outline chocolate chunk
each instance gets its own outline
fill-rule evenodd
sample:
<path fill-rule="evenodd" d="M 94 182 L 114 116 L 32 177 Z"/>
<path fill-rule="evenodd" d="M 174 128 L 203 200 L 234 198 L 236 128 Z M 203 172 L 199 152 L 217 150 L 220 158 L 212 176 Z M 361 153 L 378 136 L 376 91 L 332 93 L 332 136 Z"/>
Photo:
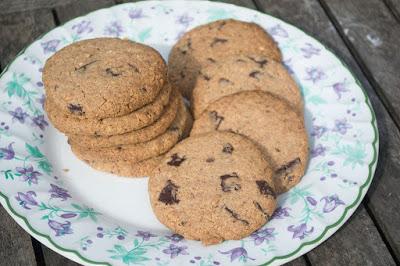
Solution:
<path fill-rule="evenodd" d="M 229 143 L 227 143 L 223 145 L 223 147 L 222 152 L 230 154 L 232 154 L 233 150 L 234 152 L 234 147 Z"/>
<path fill-rule="evenodd" d="M 292 171 L 295 166 L 301 162 L 299 157 L 298 157 L 293 160 L 284 165 L 283 165 L 276 170 L 275 172 L 275 176 L 279 177 L 282 176 L 285 178 L 289 178 L 293 179 L 293 176 L 288 177 L 288 176 Z"/>
<path fill-rule="evenodd" d="M 218 82 L 220 84 L 218 85 L 225 86 L 229 84 L 233 84 L 232 83 L 229 79 L 224 78 L 220 78 Z"/>
<path fill-rule="evenodd" d="M 223 116 L 219 116 L 217 112 L 215 111 L 211 111 L 210 113 L 209 111 L 209 116 L 213 121 L 216 126 L 215 125 L 215 130 L 219 130 L 218 129 L 220 125 L 224 119 L 224 117 Z"/>
<path fill-rule="evenodd" d="M 237 220 L 247 225 L 249 225 L 249 222 L 246 220 L 240 218 L 238 214 L 231 209 L 225 206 L 224 205 L 224 209 L 228 212 L 229 212 L 232 217 Z"/>
<path fill-rule="evenodd" d="M 69 104 L 68 107 L 68 109 L 71 113 L 79 115 L 83 115 L 84 113 L 82 106 L 78 104 Z"/>
<path fill-rule="evenodd" d="M 141 87 L 140 90 L 143 92 L 147 92 L 147 89 L 145 87 Z"/>
<path fill-rule="evenodd" d="M 237 59 L 236 62 L 238 62 L 245 63 L 246 61 L 242 59 Z"/>
<path fill-rule="evenodd" d="M 87 67 L 92 64 L 93 64 L 99 60 L 95 60 L 93 61 L 92 61 L 81 66 L 77 68 L 78 67 L 75 67 L 75 71 L 79 72 L 80 73 L 81 73 L 87 70 Z"/>
<path fill-rule="evenodd" d="M 261 211 L 263 213 L 267 220 L 271 219 L 270 218 L 270 215 L 264 210 L 258 202 L 254 201 L 253 202 L 257 209 Z"/>
<path fill-rule="evenodd" d="M 207 58 L 207 62 L 208 61 L 211 63 L 216 63 L 216 61 L 212 58 Z"/>
<path fill-rule="evenodd" d="M 179 157 L 180 156 L 176 153 L 175 153 L 171 156 L 171 160 L 167 162 L 168 165 L 178 167 L 180 166 L 182 162 L 186 160 L 186 157 L 185 156 Z"/>
<path fill-rule="evenodd" d="M 171 180 L 167 180 L 165 187 L 162 190 L 159 196 L 158 200 L 161 202 L 165 203 L 166 205 L 170 205 L 179 203 L 180 201 L 181 200 L 177 199 L 177 192 L 179 187 L 174 184 Z"/>
<path fill-rule="evenodd" d="M 188 52 L 185 50 L 179 49 L 180 52 L 184 55 Z"/>
<path fill-rule="evenodd" d="M 117 72 L 111 68 L 106 68 L 106 74 L 111 76 L 114 77 L 122 75 L 122 74 L 121 72 Z"/>
<path fill-rule="evenodd" d="M 261 194 L 267 196 L 273 196 L 271 197 L 276 198 L 276 196 L 275 192 L 266 181 L 262 180 L 257 180 L 256 183 L 258 187 Z"/>
<path fill-rule="evenodd" d="M 185 74 L 183 71 L 179 71 L 181 72 L 179 73 L 182 79 L 184 79 L 186 75 Z"/>
<path fill-rule="evenodd" d="M 258 79 L 258 75 L 262 74 L 261 73 L 260 71 L 253 71 L 249 73 L 249 76 L 253 78 Z"/>
<path fill-rule="evenodd" d="M 128 62 L 128 66 L 133 69 L 136 73 L 140 73 L 139 69 L 134 65 L 129 63 Z"/>
<path fill-rule="evenodd" d="M 121 146 L 117 146 L 117 150 L 120 150 L 118 151 L 122 150 L 122 147 Z"/>
<path fill-rule="evenodd" d="M 222 43 L 222 44 L 227 42 L 228 41 L 227 39 L 219 38 L 215 37 L 210 45 L 210 47 L 214 47 L 216 44 L 221 43 Z"/>
<path fill-rule="evenodd" d="M 266 59 L 258 60 L 254 58 L 249 56 L 248 58 L 254 62 L 258 64 L 259 64 L 260 69 L 261 68 L 265 68 L 264 67 L 268 62 Z"/>
<path fill-rule="evenodd" d="M 207 164 L 208 163 L 211 163 L 215 161 L 215 158 L 214 157 L 210 157 L 206 159 Z"/>
<path fill-rule="evenodd" d="M 234 182 L 234 180 L 235 179 L 239 179 L 239 175 L 238 177 L 237 173 L 233 172 L 232 174 L 228 174 L 220 176 L 221 181 L 220 185 L 223 192 L 229 192 L 234 190 L 237 191 L 241 189 L 241 185 L 237 183 Z M 233 180 L 229 180 L 232 179 L 233 179 Z"/>

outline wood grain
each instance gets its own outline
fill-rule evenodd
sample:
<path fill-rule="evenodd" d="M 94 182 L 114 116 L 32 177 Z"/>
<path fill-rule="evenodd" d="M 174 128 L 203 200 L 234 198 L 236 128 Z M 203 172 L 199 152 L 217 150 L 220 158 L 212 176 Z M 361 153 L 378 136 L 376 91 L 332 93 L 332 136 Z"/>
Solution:
<path fill-rule="evenodd" d="M 398 0 L 383 0 L 383 1 L 386 5 L 390 11 L 399 23 L 400 23 L 400 1 Z"/>
<path fill-rule="evenodd" d="M 61 7 L 56 7 L 55 10 L 58 19 L 60 23 L 64 23 L 67 21 L 76 17 L 84 15 L 92 11 L 102 8 L 108 7 L 114 5 L 114 1 L 110 0 L 86 0 L 84 1 L 74 1 Z"/>
<path fill-rule="evenodd" d="M 350 68 L 361 82 L 371 101 L 375 111 L 377 118 L 380 137 L 380 147 L 379 162 L 372 185 L 367 195 L 367 207 L 381 228 L 384 235 L 384 239 L 389 241 L 390 246 L 389 250 L 394 250 L 396 258 L 398 258 L 399 252 L 400 230 L 398 230 L 398 224 L 400 224 L 400 214 L 396 210 L 400 209 L 400 202 L 399 195 L 400 181 L 397 174 L 400 170 L 400 134 L 393 121 L 358 65 L 353 58 L 332 24 L 319 4 L 317 0 L 300 0 L 296 1 L 284 0 L 266 0 L 256 2 L 269 13 L 285 20 L 294 25 L 296 25 L 311 35 L 315 37 L 336 53 Z M 355 243 L 355 245 L 364 245 L 364 243 Z M 349 239 L 351 242 L 351 235 Z"/>
<path fill-rule="evenodd" d="M 38 9 L 43 9 L 52 8 L 57 6 L 61 6 L 74 2 L 84 2 L 81 0 L 61 0 L 63 1 L 57 0 L 4 0 L 0 1 L 0 14 L 4 14 L 17 13 L 26 11 L 30 11 Z"/>
<path fill-rule="evenodd" d="M 24 265 L 28 266 L 32 265 L 36 265 L 36 261 L 34 251 L 31 242 L 31 238 L 8 214 L 0 204 L 0 223 L 1 227 L 0 232 L 0 265 L 15 266 Z"/>
<path fill-rule="evenodd" d="M 54 265 L 67 266 L 80 266 L 80 264 L 74 262 L 66 258 L 50 249 L 43 245 L 42 246 L 43 254 L 45 262 L 45 265 L 50 266 Z"/>

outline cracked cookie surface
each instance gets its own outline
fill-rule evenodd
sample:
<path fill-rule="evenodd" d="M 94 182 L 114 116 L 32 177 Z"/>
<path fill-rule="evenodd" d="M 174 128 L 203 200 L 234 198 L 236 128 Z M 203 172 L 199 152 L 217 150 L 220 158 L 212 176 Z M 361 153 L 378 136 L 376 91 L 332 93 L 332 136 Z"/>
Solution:
<path fill-rule="evenodd" d="M 228 132 L 217 131 L 185 139 L 168 152 L 155 169 L 149 180 L 149 192 L 152 207 L 158 219 L 165 225 L 175 232 L 180 234 L 189 239 L 201 240 L 205 245 L 218 243 L 225 240 L 240 239 L 254 232 L 268 221 L 276 206 L 276 197 L 272 180 L 272 170 L 259 148 L 250 140 L 243 136 Z"/>
<path fill-rule="evenodd" d="M 180 90 L 185 97 L 190 98 L 197 77 L 201 73 L 201 69 L 205 66 L 217 63 L 222 59 L 232 55 L 246 53 L 254 53 L 264 55 L 269 58 L 280 62 L 282 59 L 279 49 L 274 41 L 263 28 L 254 23 L 245 22 L 231 19 L 226 20 L 220 20 L 196 27 L 183 35 L 177 43 L 173 47 L 169 56 L 168 65 L 168 77 L 171 83 Z"/>
<path fill-rule="evenodd" d="M 241 134 L 246 136 L 257 143 L 271 163 L 274 170 L 274 180 L 277 194 L 285 192 L 291 188 L 299 182 L 304 174 L 308 161 L 308 139 L 302 115 L 299 114 L 285 101 L 276 97 L 269 93 L 261 91 L 245 91 L 226 96 L 212 103 L 208 107 L 194 123 L 191 135 L 201 134 L 216 130 L 226 130 Z"/>
<path fill-rule="evenodd" d="M 46 97 L 51 99 L 58 110 L 78 118 L 94 118 L 98 119 L 112 117 L 123 116 L 136 110 L 153 101 L 165 83 L 167 70 L 165 62 L 157 51 L 148 46 L 130 41 L 116 38 L 95 38 L 74 43 L 63 48 L 47 60 L 43 72 L 43 81 L 46 93 Z"/>

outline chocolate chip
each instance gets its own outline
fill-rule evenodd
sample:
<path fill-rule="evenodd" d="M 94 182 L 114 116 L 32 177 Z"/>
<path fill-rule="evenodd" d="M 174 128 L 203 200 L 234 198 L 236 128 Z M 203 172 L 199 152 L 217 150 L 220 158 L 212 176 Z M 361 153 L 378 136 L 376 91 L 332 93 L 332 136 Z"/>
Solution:
<path fill-rule="evenodd" d="M 275 172 L 275 176 L 278 177 L 282 177 L 290 179 L 289 180 L 290 182 L 293 178 L 293 176 L 288 176 L 292 171 L 294 167 L 298 164 L 300 164 L 301 161 L 299 157 L 297 157 L 297 158 L 278 168 Z"/>
<path fill-rule="evenodd" d="M 207 62 L 208 61 L 211 63 L 216 63 L 216 61 L 212 58 L 207 58 Z"/>
<path fill-rule="evenodd" d="M 215 158 L 214 157 L 210 157 L 206 159 L 207 164 L 208 163 L 211 163 L 215 161 Z"/>
<path fill-rule="evenodd" d="M 279 152 L 282 151 L 278 148 L 274 148 L 276 152 Z"/>
<path fill-rule="evenodd" d="M 270 219 L 270 215 L 264 210 L 258 202 L 254 201 L 253 202 L 257 209 L 261 211 L 268 221 Z"/>
<path fill-rule="evenodd" d="M 270 186 L 265 180 L 257 180 L 256 183 L 261 194 L 267 196 L 273 196 L 271 197 L 276 198 L 276 195 L 274 191 Z"/>
<path fill-rule="evenodd" d="M 262 74 L 261 73 L 260 71 L 253 71 L 249 73 L 249 76 L 253 78 L 258 79 L 258 75 Z"/>
<path fill-rule="evenodd" d="M 203 78 L 203 79 L 207 81 L 211 80 L 211 77 L 210 76 L 206 74 L 201 71 L 199 71 L 199 73 Z"/>
<path fill-rule="evenodd" d="M 136 73 L 140 73 L 139 69 L 134 65 L 129 63 L 128 62 L 128 66 L 133 69 Z"/>
<path fill-rule="evenodd" d="M 94 137 L 97 138 L 101 137 L 100 136 L 96 130 L 94 133 Z"/>
<path fill-rule="evenodd" d="M 218 82 L 220 84 L 218 85 L 225 86 L 229 84 L 233 84 L 232 83 L 229 79 L 224 78 L 220 78 Z"/>
<path fill-rule="evenodd" d="M 210 45 L 210 47 L 214 47 L 216 44 L 221 43 L 222 43 L 222 44 L 227 42 L 228 41 L 227 39 L 219 38 L 215 37 Z"/>
<path fill-rule="evenodd" d="M 261 68 L 265 68 L 263 67 L 268 63 L 267 59 L 258 60 L 252 57 L 248 56 L 249 59 L 258 64 L 259 64 L 260 69 Z"/>
<path fill-rule="evenodd" d="M 188 52 L 185 50 L 179 49 L 180 52 L 184 55 Z"/>
<path fill-rule="evenodd" d="M 143 92 L 147 92 L 147 89 L 145 87 L 141 87 L 140 90 Z"/>
<path fill-rule="evenodd" d="M 228 212 L 229 212 L 232 217 L 237 220 L 247 225 L 249 225 L 249 222 L 246 220 L 240 218 L 238 214 L 231 209 L 225 206 L 224 205 L 224 209 Z"/>
<path fill-rule="evenodd" d="M 219 130 L 218 129 L 220 125 L 224 119 L 224 117 L 223 116 L 219 116 L 217 112 L 215 111 L 211 111 L 210 113 L 209 111 L 209 116 L 213 121 L 216 126 L 215 125 L 215 130 Z"/>
<path fill-rule="evenodd" d="M 182 221 L 177 224 L 180 226 L 185 226 L 187 223 L 187 221 Z"/>
<path fill-rule="evenodd" d="M 238 62 L 245 63 L 246 61 L 242 59 L 237 59 L 236 62 Z"/>
<path fill-rule="evenodd" d="M 84 113 L 82 106 L 79 104 L 69 104 L 68 107 L 68 109 L 71 113 L 79 115 L 83 115 Z"/>
<path fill-rule="evenodd" d="M 237 183 L 234 182 L 234 178 L 235 179 L 239 179 L 239 175 L 238 177 L 237 173 L 234 172 L 231 174 L 227 174 L 220 176 L 221 181 L 220 185 L 223 192 L 230 192 L 234 190 L 237 191 L 241 189 L 241 185 Z M 231 180 L 229 179 L 233 179 L 233 180 Z"/>
<path fill-rule="evenodd" d="M 185 156 L 179 157 L 180 156 L 176 153 L 175 153 L 171 156 L 171 160 L 167 162 L 168 165 L 178 167 L 182 164 L 182 162 L 186 160 L 186 157 Z"/>
<path fill-rule="evenodd" d="M 181 200 L 177 199 L 177 192 L 179 187 L 174 184 L 171 180 L 167 180 L 165 187 L 162 190 L 159 196 L 158 200 L 161 202 L 165 203 L 166 205 L 170 205 L 179 203 L 180 201 Z"/>
<path fill-rule="evenodd" d="M 122 146 L 117 146 L 117 150 L 120 150 L 118 151 L 122 150 Z"/>
<path fill-rule="evenodd" d="M 229 143 L 227 143 L 223 145 L 223 147 L 222 152 L 230 154 L 232 154 L 233 150 L 234 152 L 234 147 Z"/>
<path fill-rule="evenodd" d="M 186 75 L 185 74 L 183 71 L 179 71 L 181 72 L 179 73 L 181 78 L 184 79 Z"/>
<path fill-rule="evenodd" d="M 121 72 L 117 72 L 111 68 L 106 68 L 106 74 L 111 76 L 114 77 L 122 75 L 122 74 Z"/>
<path fill-rule="evenodd" d="M 95 60 L 90 62 L 89 62 L 77 68 L 78 67 L 75 67 L 75 71 L 79 72 L 80 73 L 84 72 L 86 71 L 88 66 L 92 64 L 93 64 L 99 60 Z"/>

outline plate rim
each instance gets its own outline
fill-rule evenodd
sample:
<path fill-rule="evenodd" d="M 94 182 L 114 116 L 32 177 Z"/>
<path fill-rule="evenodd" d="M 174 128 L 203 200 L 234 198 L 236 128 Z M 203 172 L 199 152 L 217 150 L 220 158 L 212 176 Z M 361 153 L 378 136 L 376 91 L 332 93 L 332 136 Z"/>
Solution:
<path fill-rule="evenodd" d="M 228 3 L 219 2 L 188 0 L 183 2 L 194 4 L 205 3 L 216 6 L 230 7 L 248 10 L 263 15 L 269 16 L 296 29 L 320 44 L 327 52 L 331 53 L 350 74 L 363 93 L 365 100 L 364 100 L 371 114 L 371 120 L 368 122 L 373 126 L 374 137 L 371 143 L 373 150 L 373 156 L 368 166 L 368 176 L 365 182 L 359 187 L 357 197 L 351 204 L 346 206 L 343 213 L 337 221 L 327 226 L 321 233 L 321 234 L 312 240 L 303 243 L 296 249 L 288 254 L 274 257 L 259 265 L 269 265 L 275 262 L 283 263 L 288 262 L 308 252 L 321 244 L 336 232 L 350 218 L 362 201 L 370 186 L 376 170 L 379 154 L 379 131 L 377 125 L 376 115 L 370 100 L 366 91 L 354 72 L 341 57 L 337 56 L 335 52 L 316 38 L 298 27 L 284 20 L 267 13 Z M 2 187 L 0 187 L 0 202 L 3 207 L 16 223 L 42 244 L 61 255 L 76 262 L 86 265 L 113 265 L 107 262 L 94 261 L 85 257 L 77 250 L 65 248 L 59 245 L 52 240 L 50 236 L 38 231 L 31 225 L 26 217 L 18 213 L 11 205 L 8 197 L 2 192 Z M 108 7 L 97 9 L 80 16 L 75 17 L 40 35 L 27 46 L 23 48 L 3 70 L 0 74 L 0 79 L 8 70 L 11 65 L 28 49 L 37 41 L 41 39 L 52 31 L 63 26 L 72 20 L 85 17 L 98 11 L 111 9 L 117 6 L 134 5 L 142 3 L 169 3 L 167 2 L 183 3 L 179 0 L 170 0 L 166 1 L 158 0 L 152 0 L 148 1 L 142 1 L 119 4 Z"/>

